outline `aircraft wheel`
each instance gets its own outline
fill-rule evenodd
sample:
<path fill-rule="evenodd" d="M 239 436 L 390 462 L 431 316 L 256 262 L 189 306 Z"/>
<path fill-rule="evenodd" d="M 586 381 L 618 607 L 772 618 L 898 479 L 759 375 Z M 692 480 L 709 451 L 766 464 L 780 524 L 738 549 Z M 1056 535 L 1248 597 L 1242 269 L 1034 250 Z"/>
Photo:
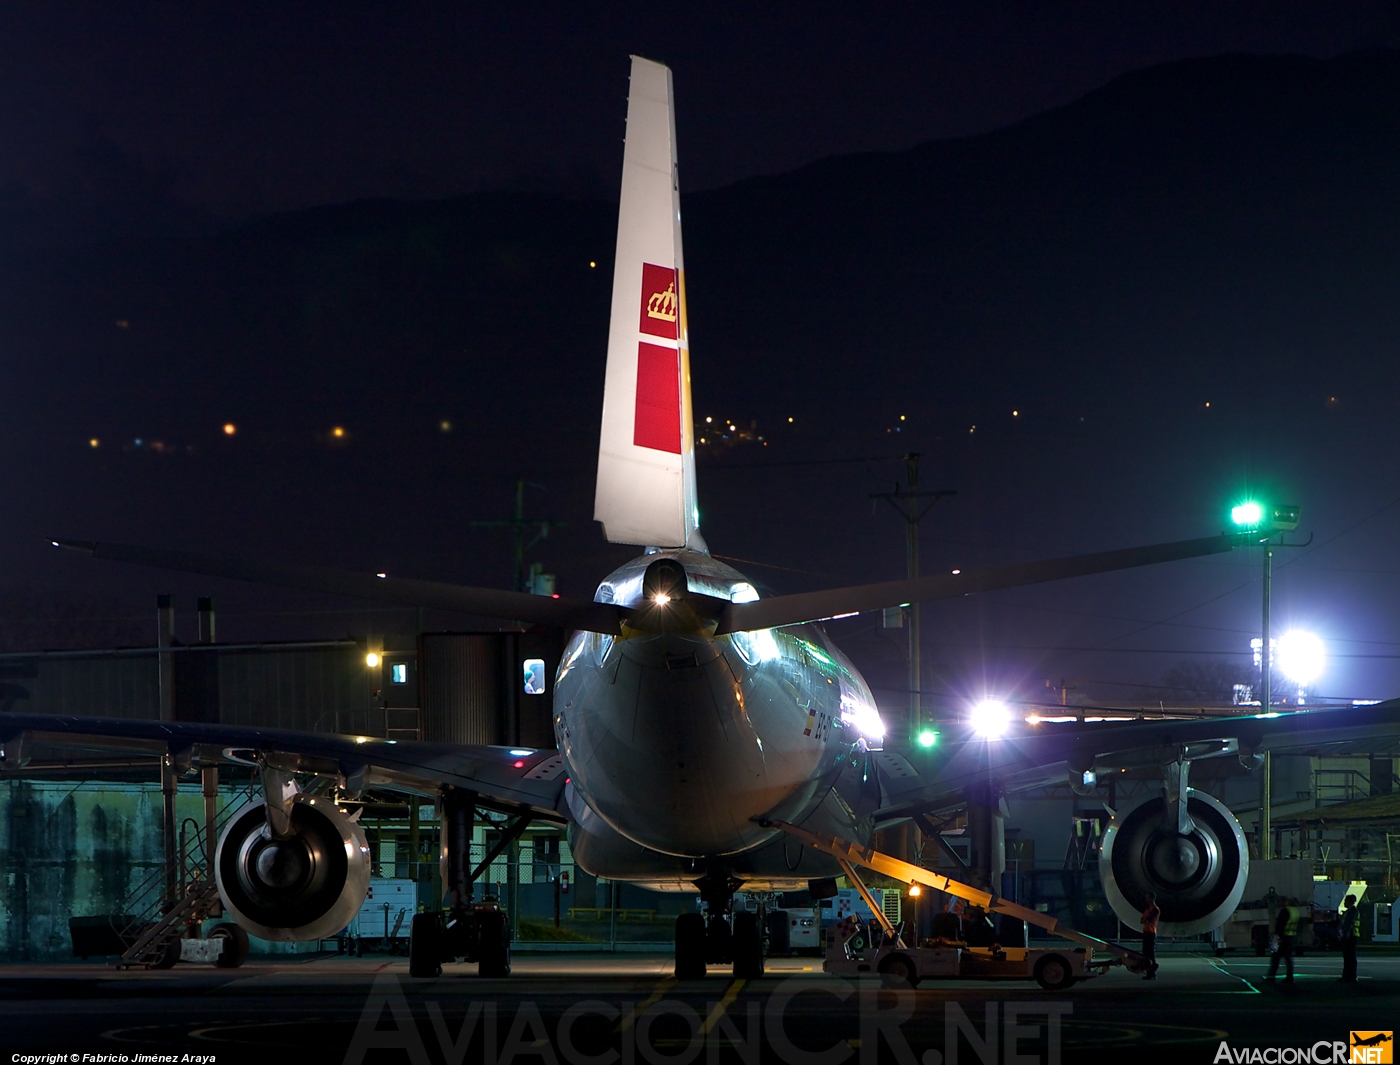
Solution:
<path fill-rule="evenodd" d="M 223 949 L 213 964 L 221 968 L 236 968 L 244 964 L 249 954 L 250 948 L 248 933 L 239 925 L 232 923 L 220 923 L 211 930 L 206 938 L 210 940 L 219 939 L 223 940 Z"/>
<path fill-rule="evenodd" d="M 410 923 L 409 952 L 409 976 L 417 978 L 433 978 L 441 975 L 444 950 L 444 937 L 441 919 L 437 913 L 421 913 L 413 916 Z"/>
<path fill-rule="evenodd" d="M 904 982 L 912 988 L 917 987 L 920 978 L 915 964 L 909 957 L 903 954 L 895 953 L 886 956 L 878 965 L 878 972 L 894 980 Z"/>
<path fill-rule="evenodd" d="M 700 913 L 685 913 L 677 918 L 675 929 L 675 975 L 677 979 L 700 979 L 706 975 L 706 955 L 707 939 L 704 918 Z"/>
<path fill-rule="evenodd" d="M 510 959 L 509 932 L 506 913 L 501 912 L 479 913 L 477 919 L 481 922 L 479 930 L 479 975 L 485 977 L 507 977 L 511 972 Z"/>
<path fill-rule="evenodd" d="M 1065 957 L 1055 954 L 1050 954 L 1039 959 L 1034 968 L 1033 976 L 1037 983 L 1045 990 L 1059 991 L 1070 987 L 1074 982 L 1075 978 L 1072 966 Z"/>
<path fill-rule="evenodd" d="M 165 946 L 163 952 L 152 961 L 147 964 L 147 968 L 161 970 L 173 968 L 180 961 L 182 939 L 178 937 L 168 940 Z"/>
<path fill-rule="evenodd" d="M 754 979 L 762 976 L 764 972 L 764 962 L 762 948 L 762 939 L 757 914 L 750 912 L 741 912 L 734 915 L 732 938 L 733 974 L 736 978 L 747 979 Z"/>

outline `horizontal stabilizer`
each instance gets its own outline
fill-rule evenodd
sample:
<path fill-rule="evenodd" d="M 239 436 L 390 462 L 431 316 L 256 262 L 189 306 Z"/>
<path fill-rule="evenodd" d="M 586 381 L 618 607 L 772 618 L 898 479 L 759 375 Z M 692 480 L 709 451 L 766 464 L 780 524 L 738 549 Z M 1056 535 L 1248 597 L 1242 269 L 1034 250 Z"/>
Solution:
<path fill-rule="evenodd" d="M 218 558 L 177 551 L 106 543 L 55 540 L 53 545 L 83 551 L 101 559 L 332 594 L 374 599 L 403 605 L 438 609 L 533 624 L 549 625 L 616 635 L 619 631 L 619 619 L 626 611 L 614 605 L 569 598 L 556 598 L 520 592 L 469 587 L 422 580 L 359 574 L 329 569 Z"/>
<path fill-rule="evenodd" d="M 998 590 L 1226 552 L 1251 540 L 1245 537 L 1226 535 L 982 569 L 955 574 L 945 574 L 767 598 L 755 602 L 727 605 L 719 622 L 718 633 L 773 628 L 917 602 L 921 603 L 979 592 Z"/>

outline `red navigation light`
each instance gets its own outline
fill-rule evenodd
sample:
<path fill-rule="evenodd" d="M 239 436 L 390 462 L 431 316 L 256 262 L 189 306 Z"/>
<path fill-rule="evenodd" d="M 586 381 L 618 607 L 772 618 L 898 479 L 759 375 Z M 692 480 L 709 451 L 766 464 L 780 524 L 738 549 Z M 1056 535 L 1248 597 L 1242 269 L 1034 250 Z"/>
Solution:
<path fill-rule="evenodd" d="M 551 598 L 555 599 L 559 599 L 561 594 L 557 593 L 552 593 Z"/>
<path fill-rule="evenodd" d="M 524 768 L 526 763 L 522 760 L 517 760 L 512 764 L 516 768 Z"/>

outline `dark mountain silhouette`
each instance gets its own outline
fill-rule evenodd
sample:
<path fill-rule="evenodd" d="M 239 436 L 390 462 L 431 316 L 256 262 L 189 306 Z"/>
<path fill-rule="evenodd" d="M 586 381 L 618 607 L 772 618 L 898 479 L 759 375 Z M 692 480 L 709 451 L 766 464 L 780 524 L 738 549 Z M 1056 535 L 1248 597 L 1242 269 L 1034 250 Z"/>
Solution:
<path fill-rule="evenodd" d="M 906 152 L 841 157 L 684 199 L 687 278 L 698 414 L 754 421 L 767 442 L 702 460 L 707 525 L 717 549 L 812 571 L 758 573 L 783 588 L 888 575 L 903 568 L 899 534 L 868 522 L 865 498 L 903 472 L 891 462 L 751 475 L 719 466 L 925 451 L 925 476 L 961 490 L 939 523 L 940 555 L 972 562 L 1212 531 L 1227 495 L 1246 479 L 1276 486 L 1337 523 L 1400 479 L 1375 457 L 1394 450 L 1400 312 L 1400 52 L 1367 51 L 1330 59 L 1236 56 L 1168 64 L 1120 78 L 1082 100 L 986 136 L 927 144 Z M 582 584 L 613 558 L 587 522 L 606 336 L 615 206 L 498 192 L 433 202 L 363 202 L 271 217 L 218 236 L 11 255 L 0 268 L 0 337 L 6 374 L 0 442 L 11 455 L 6 555 L 25 570 L 32 540 L 58 532 L 246 552 L 303 543 L 308 559 L 334 543 L 332 563 L 379 558 L 443 579 L 507 581 L 503 546 L 464 522 L 502 514 L 516 470 L 549 484 L 530 506 L 576 520 L 549 541 L 550 565 Z"/>

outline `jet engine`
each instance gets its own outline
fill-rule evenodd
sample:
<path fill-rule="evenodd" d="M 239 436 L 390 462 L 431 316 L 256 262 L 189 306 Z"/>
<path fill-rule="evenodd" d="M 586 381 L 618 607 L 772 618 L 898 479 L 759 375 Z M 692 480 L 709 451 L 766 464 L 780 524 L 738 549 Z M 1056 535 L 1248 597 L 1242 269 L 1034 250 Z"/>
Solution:
<path fill-rule="evenodd" d="M 278 839 L 270 829 L 264 801 L 251 802 L 232 818 L 219 840 L 216 856 L 217 887 L 225 906 L 244 929 L 260 938 L 277 941 L 309 941 L 332 935 L 348 925 L 367 897 L 371 865 L 369 847 L 363 830 L 332 802 L 298 797 L 290 807 L 290 832 Z"/>
<path fill-rule="evenodd" d="M 1100 876 L 1109 902 L 1120 919 L 1131 928 L 1138 928 L 1147 892 L 1154 892 L 1161 911 L 1159 936 L 1183 936 L 1199 934 L 1221 926 L 1239 904 L 1248 876 L 1248 847 L 1244 831 L 1229 809 L 1208 793 L 1187 790 L 1190 831 L 1183 835 L 1165 797 L 1152 798 L 1123 815 L 1116 816 L 1105 833 L 1100 854 Z"/>

